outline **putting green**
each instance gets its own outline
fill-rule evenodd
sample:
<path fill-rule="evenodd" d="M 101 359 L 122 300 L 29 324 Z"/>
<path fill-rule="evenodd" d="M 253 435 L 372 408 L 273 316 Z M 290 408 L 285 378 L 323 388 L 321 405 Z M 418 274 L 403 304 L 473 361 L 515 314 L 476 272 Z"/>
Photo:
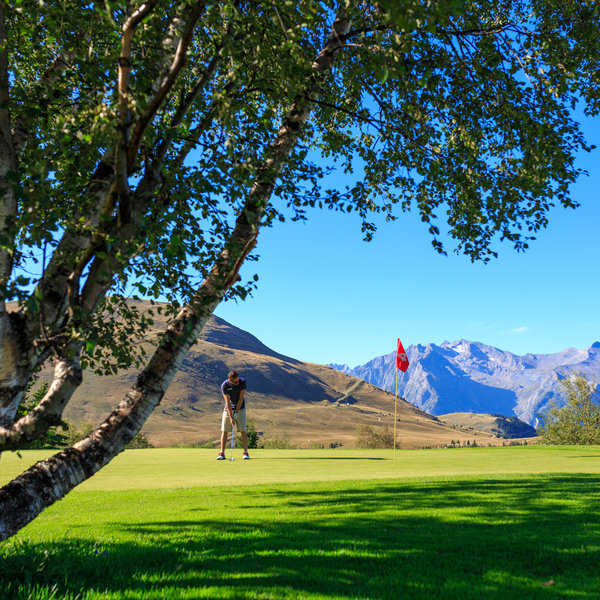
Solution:
<path fill-rule="evenodd" d="M 523 447 L 475 448 L 437 450 L 398 450 L 394 461 L 392 450 L 251 450 L 251 460 L 243 462 L 240 449 L 234 452 L 235 461 L 216 461 L 217 451 L 197 449 L 150 449 L 125 451 L 92 478 L 79 486 L 76 491 L 151 489 L 247 485 L 297 482 L 469 476 L 505 474 L 579 473 L 600 474 L 600 447 L 529 446 Z M 35 462 L 52 455 L 50 451 L 22 451 L 22 460 L 14 453 L 3 453 L 0 462 L 0 486 L 5 484 Z"/>

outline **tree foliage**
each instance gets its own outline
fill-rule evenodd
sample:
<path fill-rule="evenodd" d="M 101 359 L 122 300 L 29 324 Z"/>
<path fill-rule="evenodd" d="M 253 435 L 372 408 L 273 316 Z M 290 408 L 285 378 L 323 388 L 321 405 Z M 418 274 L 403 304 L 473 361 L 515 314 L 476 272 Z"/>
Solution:
<path fill-rule="evenodd" d="M 146 449 L 155 447 L 150 441 L 148 437 L 144 432 L 140 431 L 141 432 L 136 433 L 132 440 L 127 444 L 126 449 Z"/>
<path fill-rule="evenodd" d="M 252 417 L 247 417 L 246 430 L 248 449 L 256 449 L 263 448 L 264 441 L 260 433 L 257 429 L 255 419 Z M 236 437 L 238 445 L 242 445 L 241 435 L 238 434 Z M 273 430 L 274 433 L 274 427 Z"/>
<path fill-rule="evenodd" d="M 382 2 L 288 2 L 167 0 L 84 2 L 80 0 L 15 0 L 0 6 L 0 450 L 16 449 L 39 438 L 61 423 L 63 411 L 87 368 L 110 374 L 134 364 L 143 369 L 131 390 L 103 424 L 67 451 L 33 467 L 24 478 L 0 490 L 0 540 L 10 534 L 124 450 L 160 401 L 186 353 L 219 302 L 248 294 L 257 279 L 240 280 L 240 268 L 255 256 L 259 231 L 286 218 L 305 219 L 313 206 L 360 214 L 365 239 L 374 234 L 373 215 L 395 220 L 405 210 L 418 211 L 439 253 L 450 247 L 480 261 L 496 255 L 495 239 L 506 240 L 521 251 L 545 224 L 552 204 L 574 207 L 567 190 L 579 174 L 574 153 L 589 148 L 570 112 L 580 98 L 589 113 L 598 112 L 599 21 L 597 4 L 584 0 L 507 0 L 472 3 L 461 0 L 394 0 Z M 169 299 L 171 320 L 151 358 L 137 355 L 128 340 L 144 336 L 153 324 L 152 313 L 141 314 L 127 296 Z M 49 359 L 55 362 L 54 378 L 44 398 L 29 413 L 18 416 L 24 392 L 32 377 Z M 331 190 L 326 176 L 334 166 L 346 174 L 344 186 Z M 52 479 L 51 493 L 39 492 Z"/>
<path fill-rule="evenodd" d="M 490 430 L 496 433 L 497 437 L 503 437 L 509 439 L 514 438 L 533 437 L 537 435 L 535 428 L 522 421 L 516 417 L 507 417 L 500 414 L 493 413 L 490 415 L 497 418 L 494 423 L 494 427 Z"/>
<path fill-rule="evenodd" d="M 355 448 L 360 449 L 389 449 L 394 448 L 394 433 L 387 427 L 375 429 L 368 425 L 358 425 L 356 431 Z M 396 441 L 396 446 L 399 447 L 399 445 Z"/>
<path fill-rule="evenodd" d="M 541 423 L 538 428 L 541 443 L 555 445 L 600 445 L 600 396 L 598 390 L 598 384 L 594 381 L 588 381 L 586 375 L 580 372 L 560 379 L 560 383 L 567 398 L 567 403 L 563 407 L 554 400 L 550 401 L 546 409 L 539 416 Z"/>

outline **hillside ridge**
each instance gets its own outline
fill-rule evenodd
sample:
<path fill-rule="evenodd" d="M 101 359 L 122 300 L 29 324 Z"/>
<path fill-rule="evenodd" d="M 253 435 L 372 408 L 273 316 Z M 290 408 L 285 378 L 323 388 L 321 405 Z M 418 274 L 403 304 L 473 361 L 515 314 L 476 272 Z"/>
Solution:
<path fill-rule="evenodd" d="M 213 315 L 190 350 L 161 403 L 149 418 L 143 429 L 155 446 L 161 447 L 179 444 L 218 442 L 223 405 L 220 386 L 232 368 L 248 381 L 248 416 L 254 419 L 258 430 L 271 435 L 287 435 L 291 442 L 301 447 L 339 445 L 352 449 L 358 425 L 394 429 L 394 395 L 373 384 L 323 365 L 308 363 L 277 353 L 250 333 L 234 326 L 217 316 Z M 87 421 L 97 425 L 108 416 L 134 383 L 140 370 L 131 368 L 110 376 L 99 376 L 87 371 L 65 412 L 64 417 L 74 422 Z M 398 439 L 400 448 L 416 448 L 442 446 L 449 443 L 456 435 L 456 431 L 402 398 L 398 398 Z M 142 343 L 150 355 L 157 341 L 157 336 L 166 326 L 166 317 L 154 314 L 154 324 Z M 493 434 L 469 430 L 472 441 L 478 439 L 480 443 L 496 444 Z M 53 366 L 49 361 L 41 375 L 44 380 L 51 379 Z M 150 308 L 150 302 L 130 300 L 142 311 Z"/>

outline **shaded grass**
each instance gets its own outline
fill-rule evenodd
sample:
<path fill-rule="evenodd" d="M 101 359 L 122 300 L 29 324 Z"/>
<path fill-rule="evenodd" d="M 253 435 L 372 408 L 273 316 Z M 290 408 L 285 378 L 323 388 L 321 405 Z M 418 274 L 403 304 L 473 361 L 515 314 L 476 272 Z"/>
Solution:
<path fill-rule="evenodd" d="M 446 599 L 597 598 L 600 594 L 600 475 L 566 473 L 550 475 L 463 476 L 388 480 L 317 482 L 224 487 L 77 492 L 55 505 L 14 538 L 0 546 L 0 575 L 5 599 L 171 599 L 214 598 L 241 599 L 442 598 Z"/>

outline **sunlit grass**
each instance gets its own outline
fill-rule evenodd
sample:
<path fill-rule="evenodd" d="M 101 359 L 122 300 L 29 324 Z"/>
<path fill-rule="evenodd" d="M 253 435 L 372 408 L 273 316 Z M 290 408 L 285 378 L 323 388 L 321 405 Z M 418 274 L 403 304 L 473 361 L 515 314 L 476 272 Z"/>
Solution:
<path fill-rule="evenodd" d="M 217 451 L 201 449 L 158 449 L 125 451 L 92 478 L 78 487 L 76 491 L 104 491 L 149 488 L 163 488 L 220 486 L 345 480 L 356 479 L 360 480 L 417 477 L 504 474 L 559 473 L 564 472 L 600 474 L 600 447 L 517 446 L 501 448 L 462 448 L 439 450 L 400 450 L 393 461 L 393 450 L 253 450 L 250 461 L 241 461 L 241 448 L 234 451 L 235 461 L 215 461 Z M 30 465 L 52 454 L 48 451 L 28 451 L 22 453 L 22 460 L 12 453 L 4 453 L 0 460 L 0 486 L 9 481 Z"/>
<path fill-rule="evenodd" d="M 304 460 L 305 453 L 263 455 L 253 461 L 214 464 L 228 470 L 232 485 L 188 486 L 152 487 L 162 474 L 169 477 L 167 466 L 129 470 L 129 479 L 142 489 L 77 491 L 45 512 L 27 528 L 0 547 L 0 574 L 4 598 L 44 600 L 70 598 L 150 599 L 237 598 L 267 599 L 410 598 L 596 598 L 600 596 L 600 481 L 598 448 L 552 451 L 509 448 L 485 450 L 494 458 L 487 466 L 529 463 L 532 473 L 482 473 L 481 450 L 401 452 L 407 469 L 410 455 L 417 476 L 392 479 L 357 478 L 323 482 L 326 473 L 346 472 L 347 464 L 360 462 L 330 450 Z M 315 481 L 277 482 L 284 460 L 288 464 L 310 462 Z M 243 469 L 258 464 L 264 473 L 272 473 L 272 482 L 251 485 Z M 538 472 L 534 456 L 545 457 L 549 472 L 555 464 L 577 464 L 577 469 L 551 474 Z M 362 453 L 372 476 L 391 460 L 376 460 L 378 453 Z M 462 462 L 462 468 L 480 472 L 467 474 L 443 473 L 455 463 Z M 213 470 L 214 452 L 198 462 L 198 469 Z M 431 477 L 422 476 L 429 459 Z M 306 467 L 299 466 L 297 472 L 304 477 Z"/>

